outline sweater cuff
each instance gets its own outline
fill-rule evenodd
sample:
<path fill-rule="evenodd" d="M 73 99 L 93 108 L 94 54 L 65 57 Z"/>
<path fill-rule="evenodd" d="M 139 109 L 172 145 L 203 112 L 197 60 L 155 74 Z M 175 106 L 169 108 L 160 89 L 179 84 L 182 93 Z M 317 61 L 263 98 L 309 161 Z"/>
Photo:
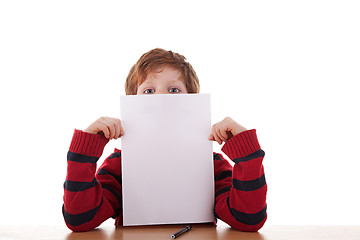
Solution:
<path fill-rule="evenodd" d="M 69 151 L 76 153 L 100 158 L 103 152 L 104 148 L 109 141 L 109 139 L 108 139 L 103 136 L 95 134 L 87 133 L 80 130 L 75 129 L 73 137 L 70 146 Z"/>
<path fill-rule="evenodd" d="M 225 143 L 221 150 L 232 160 L 236 158 L 240 158 L 246 156 L 259 150 L 260 150 L 260 146 L 257 138 L 256 131 L 257 130 L 254 129 L 250 130 L 244 131 L 234 136 L 229 140 Z"/>

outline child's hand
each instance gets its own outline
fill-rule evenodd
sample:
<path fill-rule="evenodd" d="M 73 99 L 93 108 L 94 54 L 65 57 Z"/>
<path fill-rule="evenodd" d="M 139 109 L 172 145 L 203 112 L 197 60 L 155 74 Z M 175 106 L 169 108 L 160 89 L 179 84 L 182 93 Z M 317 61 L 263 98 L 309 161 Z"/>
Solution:
<path fill-rule="evenodd" d="M 213 125 L 211 131 L 209 138 L 209 140 L 214 141 L 216 141 L 221 145 L 223 141 L 225 142 L 237 134 L 247 130 L 247 129 L 242 126 L 229 117 L 226 117 L 225 119 Z"/>
<path fill-rule="evenodd" d="M 119 138 L 124 135 L 124 130 L 122 127 L 120 119 L 107 117 L 102 117 L 98 119 L 87 128 L 83 131 L 85 132 L 95 134 L 100 134 L 105 136 L 106 138 L 111 139 L 115 139 Z"/>

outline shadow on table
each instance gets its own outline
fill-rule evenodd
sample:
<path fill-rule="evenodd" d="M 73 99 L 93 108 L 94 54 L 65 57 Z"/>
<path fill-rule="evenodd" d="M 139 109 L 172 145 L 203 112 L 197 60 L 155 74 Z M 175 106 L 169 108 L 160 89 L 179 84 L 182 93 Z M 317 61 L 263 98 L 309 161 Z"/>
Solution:
<path fill-rule="evenodd" d="M 257 232 L 245 232 L 241 231 L 228 227 L 218 227 L 217 230 L 217 238 L 215 239 L 237 239 L 256 240 L 265 240 L 265 238 L 261 233 Z"/>
<path fill-rule="evenodd" d="M 104 230 L 100 229 L 95 229 L 90 231 L 84 232 L 72 232 L 67 235 L 66 240 L 80 240 L 84 239 L 89 240 L 107 240 L 108 238 L 108 236 Z"/>

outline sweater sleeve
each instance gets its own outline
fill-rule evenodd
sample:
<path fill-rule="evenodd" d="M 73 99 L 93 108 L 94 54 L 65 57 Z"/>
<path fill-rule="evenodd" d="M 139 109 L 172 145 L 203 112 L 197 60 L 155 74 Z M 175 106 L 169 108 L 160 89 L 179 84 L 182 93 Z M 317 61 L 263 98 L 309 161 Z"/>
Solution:
<path fill-rule="evenodd" d="M 266 208 L 267 210 L 266 199 L 267 185 L 265 180 L 264 169 L 262 163 L 265 153 L 261 149 L 257 139 L 256 130 L 252 129 L 238 134 L 234 136 L 223 145 L 222 150 L 235 164 L 233 168 L 226 159 L 220 154 L 214 153 L 215 187 L 215 217 L 219 218 L 234 228 L 243 231 L 257 231 L 263 226 L 267 218 Z"/>
<path fill-rule="evenodd" d="M 86 231 L 94 229 L 104 221 L 111 217 L 117 215 L 120 210 L 121 203 L 120 168 L 120 152 L 115 152 L 107 158 L 96 173 L 97 162 L 103 152 L 103 150 L 108 141 L 105 137 L 99 135 L 86 133 L 79 130 L 75 130 L 67 156 L 67 173 L 64 185 L 63 207 L 62 209 L 65 222 L 69 229 L 73 231 Z"/>

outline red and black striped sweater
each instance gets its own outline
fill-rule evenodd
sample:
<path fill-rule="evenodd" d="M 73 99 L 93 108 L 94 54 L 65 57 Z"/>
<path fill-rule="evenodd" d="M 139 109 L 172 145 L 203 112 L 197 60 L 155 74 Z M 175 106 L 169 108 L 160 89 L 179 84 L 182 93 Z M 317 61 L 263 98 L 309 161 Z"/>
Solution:
<path fill-rule="evenodd" d="M 121 151 L 117 149 L 105 160 L 97 171 L 96 164 L 103 152 L 104 147 L 108 143 L 108 139 L 99 135 L 86 133 L 79 130 L 75 130 L 67 157 L 67 174 L 64 186 L 64 202 L 62 210 L 66 225 L 73 231 L 85 231 L 92 230 L 111 217 L 116 218 L 115 225 L 122 225 L 122 211 L 121 162 Z M 220 219 L 236 229 L 243 231 L 258 231 L 264 224 L 267 218 L 266 207 L 266 195 L 267 189 L 262 162 L 264 155 L 264 151 L 260 149 L 255 128 L 235 135 L 225 143 L 221 150 L 235 163 L 233 168 L 221 154 L 214 152 L 214 164 L 215 198 L 214 216 Z"/>

